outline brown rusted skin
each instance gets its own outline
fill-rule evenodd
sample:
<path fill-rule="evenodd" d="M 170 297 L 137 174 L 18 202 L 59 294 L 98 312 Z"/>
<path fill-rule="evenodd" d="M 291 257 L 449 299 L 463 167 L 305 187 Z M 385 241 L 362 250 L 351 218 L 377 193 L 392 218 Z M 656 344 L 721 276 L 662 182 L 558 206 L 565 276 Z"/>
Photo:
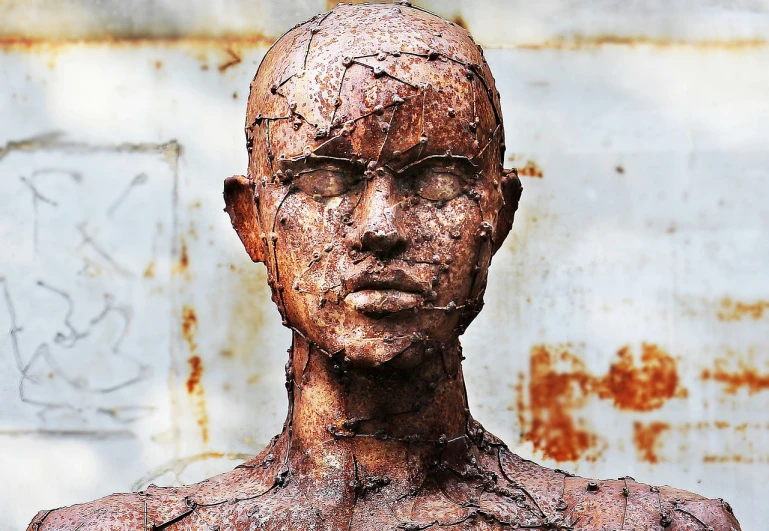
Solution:
<path fill-rule="evenodd" d="M 458 338 L 481 308 L 489 264 L 511 227 L 521 191 L 516 171 L 502 169 L 504 149 L 501 109 L 492 76 L 480 49 L 463 28 L 402 2 L 398 4 L 342 5 L 290 30 L 268 52 L 252 84 L 247 113 L 248 175 L 225 180 L 225 204 L 233 225 L 252 260 L 266 263 L 274 299 L 294 338 L 286 370 L 289 410 L 284 429 L 261 454 L 231 471 L 194 485 L 122 494 L 63 509 L 39 512 L 29 530 L 161 529 L 178 530 L 422 530 L 426 529 L 655 530 L 739 530 L 728 503 L 667 487 L 649 487 L 630 478 L 603 481 L 581 478 L 519 458 L 470 416 L 461 365 L 463 358 Z"/>

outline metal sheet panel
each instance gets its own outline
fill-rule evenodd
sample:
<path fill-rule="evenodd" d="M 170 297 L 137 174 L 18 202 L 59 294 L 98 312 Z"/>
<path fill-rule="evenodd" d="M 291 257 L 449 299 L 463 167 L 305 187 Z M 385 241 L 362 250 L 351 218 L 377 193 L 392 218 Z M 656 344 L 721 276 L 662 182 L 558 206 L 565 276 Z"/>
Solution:
<path fill-rule="evenodd" d="M 504 45 L 487 53 L 501 93 L 510 163 L 522 169 L 525 192 L 513 233 L 492 266 L 486 309 L 465 335 L 466 369 L 472 407 L 478 419 L 523 455 L 587 475 L 614 477 L 626 475 L 729 499 L 745 529 L 765 529 L 769 510 L 762 502 L 769 475 L 769 273 L 769 159 L 765 124 L 769 122 L 769 56 L 761 4 L 726 13 L 716 4 L 693 7 L 678 2 L 661 17 L 656 3 L 636 4 L 626 17 L 610 2 L 589 8 L 562 3 L 555 7 L 496 3 L 493 12 L 458 4 L 427 5 L 449 17 L 460 16 L 482 42 Z M 0 435 L 0 468 L 15 479 L 0 484 L 0 529 L 19 529 L 41 508 L 65 505 L 148 484 L 197 481 L 259 450 L 280 427 L 286 410 L 281 370 L 290 338 L 269 298 L 263 266 L 251 265 L 221 210 L 222 178 L 243 171 L 246 163 L 242 125 L 248 84 L 266 47 L 260 38 L 228 35 L 232 28 L 216 16 L 205 35 L 191 21 L 209 9 L 193 1 L 186 20 L 170 8 L 178 33 L 147 29 L 141 14 L 107 19 L 127 27 L 113 43 L 89 33 L 95 16 L 73 15 L 77 31 L 51 27 L 41 34 L 25 33 L 4 18 L 5 35 L 52 38 L 32 42 L 9 38 L 3 43 L 0 145 L 0 231 L 4 245 L 0 262 Z M 266 11 L 260 23 L 272 36 L 326 6 L 315 3 L 278 9 L 275 4 L 253 3 Z M 5 4 L 45 19 L 44 4 Z M 664 20 L 685 20 L 689 8 L 691 24 L 668 27 Z M 52 41 L 84 36 L 92 39 L 82 43 Z M 714 20 L 732 21 L 712 33 Z"/>

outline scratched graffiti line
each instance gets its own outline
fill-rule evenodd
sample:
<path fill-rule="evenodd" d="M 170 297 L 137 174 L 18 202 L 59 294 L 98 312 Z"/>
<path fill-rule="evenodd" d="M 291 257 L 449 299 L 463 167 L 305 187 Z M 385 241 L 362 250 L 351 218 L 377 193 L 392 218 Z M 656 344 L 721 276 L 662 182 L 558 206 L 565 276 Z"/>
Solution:
<path fill-rule="evenodd" d="M 82 174 L 73 170 L 53 168 L 46 168 L 33 171 L 29 177 L 23 176 L 19 176 L 19 180 L 28 188 L 32 195 L 33 217 L 33 244 L 36 255 L 38 251 L 39 233 L 39 208 L 43 203 L 55 208 L 59 206 L 58 202 L 44 195 L 39 189 L 40 186 L 37 181 L 38 177 L 44 175 L 62 175 L 69 176 L 72 180 L 78 184 L 82 182 Z"/>
<path fill-rule="evenodd" d="M 100 312 L 89 320 L 87 328 L 80 330 L 75 327 L 71 320 L 75 310 L 73 298 L 65 291 L 58 289 L 41 281 L 37 283 L 38 287 L 63 299 L 67 307 L 62 324 L 65 331 L 58 331 L 51 340 L 39 343 L 25 362 L 18 336 L 25 331 L 19 323 L 7 278 L 0 278 L 3 292 L 3 300 L 10 324 L 9 333 L 15 364 L 20 376 L 18 386 L 19 399 L 24 403 L 41 407 L 38 415 L 41 419 L 54 410 L 68 410 L 74 413 L 79 413 L 87 409 L 111 416 L 119 421 L 125 417 L 130 421 L 153 412 L 155 407 L 139 404 L 127 404 L 113 408 L 77 406 L 64 401 L 44 400 L 30 396 L 30 386 L 41 386 L 46 382 L 33 372 L 45 367 L 49 368 L 48 379 L 58 379 L 76 393 L 85 394 L 109 394 L 136 385 L 151 376 L 151 368 L 121 351 L 121 344 L 130 325 L 131 317 L 130 309 L 115 306 L 110 296 L 105 297 L 105 306 Z M 68 370 L 68 364 L 62 361 L 52 351 L 52 346 L 78 353 L 77 345 L 90 336 L 111 316 L 117 316 L 123 323 L 122 329 L 104 356 L 119 357 L 132 363 L 136 368 L 135 372 L 110 385 L 91 386 L 86 379 L 71 374 Z M 121 413 L 128 413 L 127 417 Z"/>

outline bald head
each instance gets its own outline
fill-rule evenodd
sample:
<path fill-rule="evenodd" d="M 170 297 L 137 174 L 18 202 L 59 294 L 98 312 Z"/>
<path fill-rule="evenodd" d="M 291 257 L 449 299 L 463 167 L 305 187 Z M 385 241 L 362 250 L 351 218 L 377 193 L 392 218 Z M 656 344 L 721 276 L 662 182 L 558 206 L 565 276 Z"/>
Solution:
<path fill-rule="evenodd" d="M 290 30 L 268 51 L 251 86 L 246 123 L 250 176 L 227 179 L 224 198 L 234 226 L 252 259 L 266 263 L 273 295 L 288 326 L 330 354 L 340 354 L 353 363 L 371 367 L 395 363 L 410 366 L 455 340 L 481 308 L 489 264 L 511 227 L 521 187 L 514 173 L 502 171 L 503 133 L 498 94 L 481 50 L 463 28 L 417 8 L 404 4 L 342 5 Z"/>
<path fill-rule="evenodd" d="M 491 73 L 480 49 L 466 30 L 437 16 L 403 4 L 342 5 L 290 30 L 267 53 L 251 86 L 246 125 L 252 175 L 263 175 L 265 167 L 274 174 L 278 169 L 276 162 L 309 156 L 341 158 L 380 165 L 398 171 L 427 157 L 447 155 L 465 159 L 479 168 L 499 165 L 502 156 L 503 134 L 499 100 Z"/>

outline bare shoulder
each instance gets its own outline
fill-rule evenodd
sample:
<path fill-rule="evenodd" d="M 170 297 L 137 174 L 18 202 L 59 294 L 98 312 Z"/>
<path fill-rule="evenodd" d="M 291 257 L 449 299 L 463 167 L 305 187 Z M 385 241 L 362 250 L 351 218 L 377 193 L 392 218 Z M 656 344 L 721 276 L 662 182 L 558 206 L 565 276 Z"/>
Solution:
<path fill-rule="evenodd" d="M 720 499 L 709 499 L 694 493 L 665 486 L 658 487 L 638 482 L 629 477 L 609 480 L 601 480 L 579 477 L 562 470 L 546 468 L 515 455 L 503 446 L 498 452 L 498 464 L 501 476 L 513 486 L 521 488 L 551 526 L 578 531 L 614 529 L 660 531 L 741 531 L 740 527 L 729 504 Z"/>
<path fill-rule="evenodd" d="M 274 480 L 267 467 L 255 458 L 233 470 L 213 477 L 196 484 L 179 487 L 158 487 L 151 484 L 146 490 L 134 493 L 114 494 L 94 501 L 56 509 L 40 511 L 27 527 L 27 531 L 62 531 L 139 530 L 164 529 L 174 524 L 184 524 L 184 528 L 196 529 L 197 517 L 201 507 L 217 507 L 226 500 L 221 497 L 227 492 L 227 499 L 251 496 L 269 489 Z"/>

